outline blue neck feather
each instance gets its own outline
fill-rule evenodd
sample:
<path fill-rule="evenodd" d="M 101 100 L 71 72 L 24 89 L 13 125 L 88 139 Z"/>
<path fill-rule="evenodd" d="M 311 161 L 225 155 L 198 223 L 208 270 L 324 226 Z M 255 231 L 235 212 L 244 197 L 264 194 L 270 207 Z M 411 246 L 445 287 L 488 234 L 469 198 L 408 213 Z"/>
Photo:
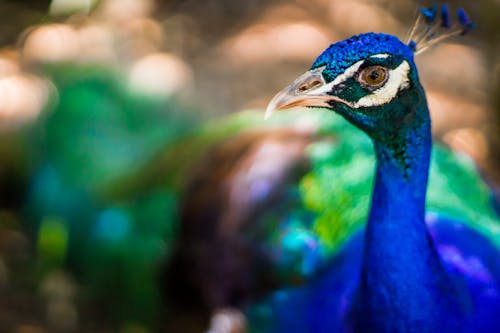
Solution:
<path fill-rule="evenodd" d="M 361 275 L 354 308 L 356 331 L 385 332 L 451 332 L 464 325 L 464 310 L 467 306 L 467 297 L 464 297 L 457 282 L 447 273 L 441 263 L 425 225 L 425 200 L 431 145 L 430 121 L 425 96 L 409 113 L 412 125 L 390 130 L 393 135 L 383 135 L 390 138 L 386 143 L 375 139 L 375 149 L 377 157 L 377 168 L 371 208 L 366 231 Z"/>

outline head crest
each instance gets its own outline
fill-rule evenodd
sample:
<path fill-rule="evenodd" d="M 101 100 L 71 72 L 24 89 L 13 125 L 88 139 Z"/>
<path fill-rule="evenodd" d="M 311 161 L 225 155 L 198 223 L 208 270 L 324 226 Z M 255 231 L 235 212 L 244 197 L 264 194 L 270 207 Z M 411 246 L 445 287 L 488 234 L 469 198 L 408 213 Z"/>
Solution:
<path fill-rule="evenodd" d="M 415 55 L 421 53 L 433 45 L 438 43 L 450 37 L 458 35 L 465 35 L 477 25 L 471 21 L 467 13 L 461 7 L 457 11 L 457 23 L 452 24 L 450 16 L 450 12 L 447 4 L 442 4 L 439 11 L 437 5 L 433 5 L 432 7 L 419 9 L 417 19 L 410 32 L 407 43 L 410 48 L 414 51 Z"/>

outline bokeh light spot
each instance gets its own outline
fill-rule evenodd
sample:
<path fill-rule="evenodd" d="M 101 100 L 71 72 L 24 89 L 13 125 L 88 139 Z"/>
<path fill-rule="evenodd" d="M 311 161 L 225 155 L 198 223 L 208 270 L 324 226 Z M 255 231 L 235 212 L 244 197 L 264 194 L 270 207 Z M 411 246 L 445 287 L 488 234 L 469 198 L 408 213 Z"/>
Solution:
<path fill-rule="evenodd" d="M 38 251 L 39 255 L 42 259 L 54 264 L 61 264 L 66 257 L 68 242 L 68 232 L 65 221 L 63 219 L 56 217 L 47 217 L 41 223 L 38 235 Z"/>
<path fill-rule="evenodd" d="M 151 95 L 171 95 L 183 89 L 191 79 L 192 74 L 190 68 L 179 58 L 173 55 L 165 53 L 158 53 L 148 55 L 138 60 L 132 67 L 130 71 L 129 78 L 130 87 L 134 91 Z"/>

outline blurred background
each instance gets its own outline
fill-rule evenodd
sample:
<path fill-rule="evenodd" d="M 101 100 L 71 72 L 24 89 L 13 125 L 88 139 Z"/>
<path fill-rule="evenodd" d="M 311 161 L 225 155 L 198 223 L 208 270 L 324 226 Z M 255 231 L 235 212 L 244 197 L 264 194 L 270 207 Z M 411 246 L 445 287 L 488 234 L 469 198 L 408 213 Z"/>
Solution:
<path fill-rule="evenodd" d="M 0 332 L 152 332 L 158 330 L 163 319 L 162 298 L 156 284 L 158 269 L 175 235 L 176 196 L 168 186 L 145 184 L 136 191 L 120 191 L 127 179 L 143 168 L 171 143 L 190 134 L 204 121 L 246 109 L 263 109 L 274 94 L 310 66 L 317 55 L 331 43 L 359 33 L 370 31 L 391 33 L 404 38 L 410 28 L 421 1 L 357 0 L 205 0 L 0 0 Z M 464 7 L 479 25 L 471 35 L 450 40 L 418 56 L 417 61 L 432 113 L 434 135 L 456 150 L 470 154 L 492 186 L 500 184 L 500 19 L 500 0 L 465 1 L 448 1 L 452 7 Z"/>

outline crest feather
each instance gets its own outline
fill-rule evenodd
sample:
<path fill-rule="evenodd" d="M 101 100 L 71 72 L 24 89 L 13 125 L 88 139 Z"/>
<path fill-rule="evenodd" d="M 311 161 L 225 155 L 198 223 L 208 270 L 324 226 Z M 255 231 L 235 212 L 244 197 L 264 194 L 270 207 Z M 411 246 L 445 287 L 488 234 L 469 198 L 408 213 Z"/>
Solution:
<path fill-rule="evenodd" d="M 453 24 L 450 15 L 450 11 L 447 4 L 443 4 L 439 9 L 436 4 L 430 7 L 419 9 L 416 21 L 411 30 L 407 39 L 407 43 L 416 55 L 423 52 L 432 46 L 444 40 L 454 36 L 467 34 L 477 25 L 471 21 L 468 14 L 460 7 L 457 11 L 457 18 L 458 22 Z"/>

